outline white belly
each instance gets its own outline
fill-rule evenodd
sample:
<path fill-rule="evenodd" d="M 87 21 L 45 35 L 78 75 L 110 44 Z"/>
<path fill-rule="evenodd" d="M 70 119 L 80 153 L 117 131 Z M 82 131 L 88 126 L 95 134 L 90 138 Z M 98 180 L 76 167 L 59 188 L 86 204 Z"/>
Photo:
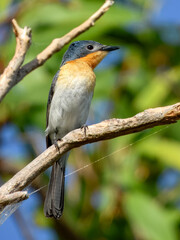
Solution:
<path fill-rule="evenodd" d="M 69 132 L 74 129 L 81 127 L 86 121 L 88 116 L 89 110 L 90 105 L 93 94 L 93 92 L 89 92 L 86 86 L 86 81 L 80 81 L 77 79 L 73 79 L 74 83 L 71 87 L 64 86 L 63 84 L 59 84 L 56 88 L 51 104 L 49 115 L 49 122 L 48 127 L 46 130 L 46 135 L 50 134 L 50 138 L 53 140 L 54 136 L 55 131 L 57 138 L 61 138 Z"/>

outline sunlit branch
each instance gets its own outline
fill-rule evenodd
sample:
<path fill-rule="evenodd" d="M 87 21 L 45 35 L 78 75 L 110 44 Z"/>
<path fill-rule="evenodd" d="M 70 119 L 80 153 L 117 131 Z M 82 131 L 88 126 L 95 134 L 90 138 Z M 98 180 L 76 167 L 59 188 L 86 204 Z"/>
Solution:
<path fill-rule="evenodd" d="M 29 197 L 27 191 L 18 191 L 10 194 L 2 195 L 0 193 L 0 209 L 1 209 L 6 206 L 8 205 L 16 202 L 17 203 L 26 199 Z"/>
<path fill-rule="evenodd" d="M 95 142 L 115 138 L 124 135 L 126 135 L 137 132 L 157 126 L 175 123 L 176 121 L 180 119 L 180 103 L 178 103 L 173 105 L 151 109 L 148 109 L 130 118 L 124 119 L 111 119 L 89 126 L 87 130 L 85 135 L 83 129 L 78 129 L 71 132 L 58 141 L 59 151 L 57 151 L 56 147 L 53 145 L 46 150 L 20 171 L 6 183 L 0 188 L 0 196 L 4 196 L 13 192 L 20 191 L 30 184 L 34 179 L 49 167 L 56 161 L 65 153 L 73 148 L 75 148 L 86 144 Z"/>
<path fill-rule="evenodd" d="M 22 28 L 21 29 L 14 18 L 12 21 L 13 29 L 16 39 L 16 48 L 15 53 L 12 59 L 7 66 L 4 71 L 0 76 L 0 101 L 4 98 L 7 92 L 17 83 L 17 79 L 19 72 L 19 70 L 23 63 L 25 58 L 25 56 L 30 46 L 31 42 L 31 29 L 27 27 Z"/>
<path fill-rule="evenodd" d="M 52 41 L 49 45 L 31 61 L 23 66 L 22 65 L 24 61 L 25 55 L 30 46 L 31 40 L 31 29 L 27 27 L 21 28 L 18 25 L 15 19 L 12 20 L 13 28 L 16 38 L 16 49 L 15 54 L 13 58 L 8 65 L 0 77 L 0 102 L 14 85 L 15 85 L 20 81 L 28 74 L 35 69 L 39 67 L 45 63 L 53 54 L 59 51 L 67 44 L 73 39 L 89 29 L 90 27 L 94 26 L 95 22 L 106 12 L 107 12 L 114 2 L 113 0 L 106 0 L 102 6 L 88 19 L 80 25 L 72 30 L 61 38 L 57 38 Z"/>

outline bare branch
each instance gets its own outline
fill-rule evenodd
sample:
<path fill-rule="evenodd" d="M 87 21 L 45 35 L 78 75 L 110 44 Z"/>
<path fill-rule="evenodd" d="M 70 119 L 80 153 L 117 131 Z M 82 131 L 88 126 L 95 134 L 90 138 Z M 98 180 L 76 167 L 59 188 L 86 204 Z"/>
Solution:
<path fill-rule="evenodd" d="M 20 81 L 23 77 L 36 68 L 42 65 L 46 61 L 55 53 L 59 51 L 67 44 L 73 39 L 82 33 L 86 31 L 91 27 L 94 26 L 95 21 L 97 21 L 105 12 L 109 10 L 109 8 L 113 5 L 114 1 L 110 0 L 106 0 L 104 4 L 100 7 L 100 9 L 95 12 L 91 17 L 79 26 L 75 28 L 65 35 L 63 37 L 54 39 L 48 47 L 44 49 L 41 53 L 39 53 L 35 59 L 25 65 L 21 70 L 19 74 L 18 81 Z"/>
<path fill-rule="evenodd" d="M 25 55 L 29 47 L 30 42 L 31 38 L 31 29 L 26 27 L 23 29 L 20 28 L 15 20 L 12 21 L 13 26 L 16 37 L 17 43 L 16 51 L 15 55 L 3 73 L 0 78 L 0 102 L 11 88 L 25 77 L 29 73 L 42 65 L 55 53 L 59 51 L 67 44 L 73 39 L 89 29 L 90 27 L 94 26 L 94 23 L 113 5 L 114 1 L 112 0 L 106 0 L 104 4 L 87 20 L 79 26 L 75 28 L 65 35 L 63 37 L 54 39 L 49 46 L 48 46 L 31 61 L 22 67 L 21 66 L 24 60 Z M 28 44 L 25 43 L 28 40 Z M 29 36 L 29 41 L 28 39 L 27 39 Z"/>
<path fill-rule="evenodd" d="M 69 133 L 58 142 L 59 152 L 56 149 L 54 145 L 50 147 L 20 171 L 12 178 L 0 188 L 0 195 L 6 195 L 21 190 L 27 186 L 39 175 L 49 167 L 56 161 L 65 153 L 73 148 L 75 148 L 85 144 L 113 138 L 120 136 L 142 131 L 142 130 L 162 125 L 174 123 L 180 119 L 180 103 L 179 103 L 169 106 L 150 109 L 144 111 L 130 118 L 124 119 L 114 119 L 106 120 L 100 123 L 89 126 L 85 136 L 83 131 L 80 129 L 75 130 Z"/>
<path fill-rule="evenodd" d="M 78 235 L 74 229 L 70 226 L 69 222 L 66 222 L 65 219 L 60 220 L 62 221 L 57 221 L 54 219 L 52 219 L 52 221 L 56 231 L 62 239 L 81 240 L 83 240 L 83 238 Z M 21 169 L 17 169 L 20 167 L 17 167 L 15 168 L 13 163 L 10 163 L 0 158 L 0 173 L 1 177 L 3 175 L 15 174 Z M 40 176 L 34 180 L 31 185 L 34 189 L 38 189 L 38 192 L 40 195 L 42 202 L 44 202 L 46 193 L 45 188 L 42 188 L 42 181 L 39 179 L 38 178 L 43 176 Z M 0 223 L 2 223 L 1 219 L 1 215 L 0 218 Z M 5 213 L 1 213 L 2 215 L 3 217 Z M 14 213 L 17 214 L 18 210 Z M 10 216 L 9 214 L 8 217 Z M 16 214 L 15 217 L 16 219 Z M 9 171 L 10 169 L 10 173 Z M 1 205 L 0 207 L 1 209 Z"/>
<path fill-rule="evenodd" d="M 19 192 L 15 192 L 10 194 L 4 195 L 0 195 L 0 210 L 3 207 L 13 203 L 17 203 L 26 199 L 29 197 L 27 191 L 17 191 Z"/>
<path fill-rule="evenodd" d="M 27 27 L 24 27 L 23 29 L 19 27 L 15 19 L 12 20 L 13 30 L 14 31 L 16 38 L 16 48 L 14 56 L 6 68 L 3 73 L 0 77 L 0 102 L 6 94 L 17 82 L 17 78 L 18 72 L 22 64 L 23 64 L 26 53 L 30 46 L 31 42 L 31 29 Z"/>

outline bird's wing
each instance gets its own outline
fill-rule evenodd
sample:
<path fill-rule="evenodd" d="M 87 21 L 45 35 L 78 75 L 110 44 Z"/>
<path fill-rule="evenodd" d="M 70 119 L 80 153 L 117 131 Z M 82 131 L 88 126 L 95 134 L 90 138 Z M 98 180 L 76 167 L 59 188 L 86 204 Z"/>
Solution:
<path fill-rule="evenodd" d="M 48 127 L 49 115 L 50 107 L 51 103 L 54 93 L 56 82 L 58 78 L 60 70 L 58 70 L 53 79 L 49 93 L 47 105 L 46 120 L 46 128 Z M 52 145 L 52 143 L 50 139 L 49 135 L 47 135 L 46 140 L 46 146 L 48 147 Z"/>

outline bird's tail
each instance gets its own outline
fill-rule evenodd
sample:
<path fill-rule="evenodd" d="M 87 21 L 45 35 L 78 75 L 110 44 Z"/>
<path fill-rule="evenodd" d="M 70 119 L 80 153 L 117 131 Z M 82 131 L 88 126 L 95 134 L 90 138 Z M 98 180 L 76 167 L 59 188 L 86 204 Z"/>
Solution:
<path fill-rule="evenodd" d="M 67 152 L 66 154 L 62 156 L 62 158 L 53 165 L 51 174 L 50 181 L 48 187 L 48 192 L 47 190 L 44 206 L 44 213 L 46 217 L 52 217 L 56 218 L 56 219 L 61 217 L 63 211 L 64 205 L 64 195 L 65 169 L 66 161 L 68 157 L 69 154 Z"/>

